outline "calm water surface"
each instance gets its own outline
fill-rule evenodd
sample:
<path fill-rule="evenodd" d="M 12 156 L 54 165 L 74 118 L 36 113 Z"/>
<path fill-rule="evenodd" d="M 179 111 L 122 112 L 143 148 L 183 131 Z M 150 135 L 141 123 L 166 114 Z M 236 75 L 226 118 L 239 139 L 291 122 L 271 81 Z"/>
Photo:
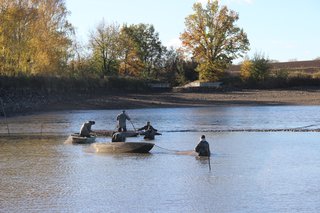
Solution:
<path fill-rule="evenodd" d="M 25 136 L 7 137 L 0 138 L 0 212 L 216 212 L 320 212 L 320 144 L 318 132 L 218 132 L 215 130 L 258 129 L 316 129 L 320 123 L 320 106 L 261 106 L 259 107 L 223 107 L 151 109 L 127 110 L 133 122 L 126 125 L 131 129 L 143 126 L 148 119 L 163 134 L 154 141 L 157 146 L 152 149 L 150 154 L 96 154 L 89 151 L 87 145 L 77 145 L 63 144 L 69 133 L 77 131 L 84 120 L 96 120 L 95 129 L 115 129 L 115 117 L 120 110 L 66 111 L 8 118 L 10 133 L 33 133 L 44 137 Z M 201 134 L 205 134 L 211 146 L 211 173 L 208 168 L 208 159 L 200 160 L 193 156 L 178 154 L 172 150 L 186 151 L 194 148 Z M 8 132 L 5 120 L 1 119 L 0 133 Z M 128 141 L 143 141 L 143 138 L 128 138 Z M 109 141 L 109 138 L 98 138 L 98 142 Z"/>

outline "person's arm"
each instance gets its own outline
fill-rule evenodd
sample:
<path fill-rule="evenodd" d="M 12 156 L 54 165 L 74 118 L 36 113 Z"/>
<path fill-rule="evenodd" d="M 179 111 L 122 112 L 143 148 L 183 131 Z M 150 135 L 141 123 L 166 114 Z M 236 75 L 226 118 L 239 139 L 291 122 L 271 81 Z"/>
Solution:
<path fill-rule="evenodd" d="M 195 151 L 198 152 L 199 152 L 200 147 L 200 143 L 195 147 Z"/>
<path fill-rule="evenodd" d="M 148 130 L 148 126 L 146 125 L 144 126 L 137 130 Z"/>
<path fill-rule="evenodd" d="M 84 125 L 82 125 L 79 132 L 80 134 L 81 135 L 84 129 Z"/>

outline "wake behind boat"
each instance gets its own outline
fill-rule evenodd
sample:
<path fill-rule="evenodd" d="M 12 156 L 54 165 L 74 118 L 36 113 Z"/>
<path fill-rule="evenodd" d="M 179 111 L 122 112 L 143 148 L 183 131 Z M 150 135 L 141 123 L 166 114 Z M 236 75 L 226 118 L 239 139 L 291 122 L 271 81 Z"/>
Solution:
<path fill-rule="evenodd" d="M 97 143 L 91 144 L 91 149 L 92 147 L 94 151 L 98 153 L 147 153 L 153 148 L 154 144 L 155 143 L 139 142 L 108 142 L 104 143 Z"/>

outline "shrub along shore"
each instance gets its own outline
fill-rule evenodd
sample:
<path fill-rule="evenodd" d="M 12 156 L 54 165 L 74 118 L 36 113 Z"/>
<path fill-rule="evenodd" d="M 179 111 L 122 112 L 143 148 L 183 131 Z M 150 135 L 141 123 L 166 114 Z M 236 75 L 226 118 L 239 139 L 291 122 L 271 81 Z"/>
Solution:
<path fill-rule="evenodd" d="M 63 109 L 68 107 L 70 104 L 70 110 L 73 106 L 76 109 L 93 97 L 98 97 L 111 94 L 112 95 L 124 93 L 140 92 L 146 90 L 147 86 L 144 82 L 132 79 L 111 78 L 105 79 L 75 79 L 50 77 L 27 77 L 23 76 L 19 77 L 8 77 L 0 77 L 0 96 L 2 103 L 1 110 L 3 115 L 3 109 L 7 115 L 50 110 Z"/>

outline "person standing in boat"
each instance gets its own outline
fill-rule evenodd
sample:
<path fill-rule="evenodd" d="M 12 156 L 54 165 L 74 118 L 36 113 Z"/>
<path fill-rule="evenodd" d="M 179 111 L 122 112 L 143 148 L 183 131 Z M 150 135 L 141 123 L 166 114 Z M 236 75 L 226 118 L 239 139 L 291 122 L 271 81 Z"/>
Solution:
<path fill-rule="evenodd" d="M 127 131 L 126 126 L 126 120 L 130 120 L 130 118 L 126 113 L 124 109 L 122 112 L 123 113 L 118 114 L 116 120 L 117 118 L 118 124 L 118 132 L 125 132 Z"/>
<path fill-rule="evenodd" d="M 202 135 L 200 139 L 200 140 L 199 144 L 195 147 L 195 150 L 198 154 L 198 156 L 205 156 L 210 157 L 210 149 L 209 144 L 206 140 L 205 135 Z"/>
<path fill-rule="evenodd" d="M 91 128 L 93 124 L 94 126 L 95 122 L 96 121 L 88 121 L 84 123 L 83 124 L 81 127 L 80 132 L 80 136 L 83 137 L 90 137 L 90 133 L 93 132 Z"/>

